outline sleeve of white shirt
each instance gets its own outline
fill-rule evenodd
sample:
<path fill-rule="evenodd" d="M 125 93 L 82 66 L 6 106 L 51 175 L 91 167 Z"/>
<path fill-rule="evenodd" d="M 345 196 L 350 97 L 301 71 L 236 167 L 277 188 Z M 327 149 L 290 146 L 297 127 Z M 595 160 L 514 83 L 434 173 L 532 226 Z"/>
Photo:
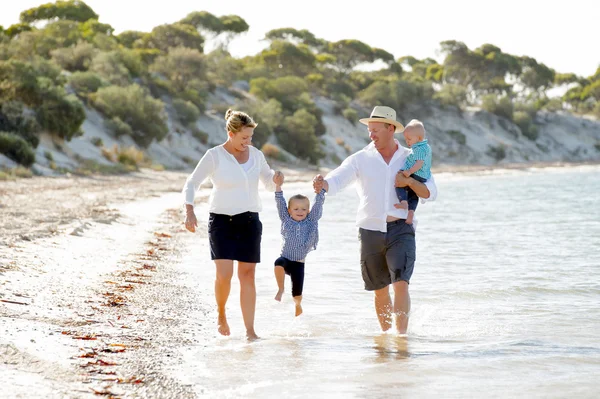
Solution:
<path fill-rule="evenodd" d="M 259 150 L 257 150 L 259 155 L 260 168 L 259 175 L 260 180 L 262 181 L 267 191 L 274 192 L 276 188 L 276 186 L 273 180 L 274 175 L 275 171 L 271 169 L 267 162 L 263 153 Z"/>
<path fill-rule="evenodd" d="M 327 174 L 325 178 L 328 184 L 328 189 L 327 194 L 332 196 L 335 195 L 352 183 L 355 182 L 358 176 L 354 160 L 354 156 L 347 157 L 340 166 Z"/>
<path fill-rule="evenodd" d="M 425 184 L 428 189 L 430 194 L 429 198 L 421 198 L 421 203 L 423 203 L 436 200 L 438 192 L 434 177 L 431 174 L 431 178 L 426 181 Z"/>
<path fill-rule="evenodd" d="M 200 186 L 214 171 L 215 165 L 212 152 L 209 150 L 203 156 L 190 176 L 186 180 L 183 190 L 185 204 L 194 205 L 194 198 L 196 192 Z"/>

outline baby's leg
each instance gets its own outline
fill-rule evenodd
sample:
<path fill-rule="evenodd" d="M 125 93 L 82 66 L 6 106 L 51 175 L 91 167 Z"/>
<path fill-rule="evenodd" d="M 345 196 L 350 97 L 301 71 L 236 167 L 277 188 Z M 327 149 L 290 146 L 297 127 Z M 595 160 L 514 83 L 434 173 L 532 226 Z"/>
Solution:
<path fill-rule="evenodd" d="M 418 205 L 419 199 L 417 195 L 411 188 L 407 189 L 408 199 L 408 215 L 406 219 L 406 223 L 408 224 L 412 224 L 413 222 L 415 212 Z"/>
<path fill-rule="evenodd" d="M 278 287 L 278 291 L 274 299 L 280 302 L 284 291 L 285 271 L 283 264 L 285 264 L 283 258 L 276 259 L 274 271 Z"/>
<path fill-rule="evenodd" d="M 408 208 L 408 204 L 407 200 L 408 196 L 407 189 L 404 187 L 396 187 L 395 190 L 398 198 L 400 202 L 399 204 L 394 204 L 394 207 L 398 209 L 406 209 Z"/>
<path fill-rule="evenodd" d="M 295 306 L 295 316 L 299 316 L 303 311 L 301 304 L 302 298 L 303 287 L 304 279 L 304 263 L 298 262 L 293 266 L 290 274 L 292 282 L 292 295 L 294 300 Z"/>

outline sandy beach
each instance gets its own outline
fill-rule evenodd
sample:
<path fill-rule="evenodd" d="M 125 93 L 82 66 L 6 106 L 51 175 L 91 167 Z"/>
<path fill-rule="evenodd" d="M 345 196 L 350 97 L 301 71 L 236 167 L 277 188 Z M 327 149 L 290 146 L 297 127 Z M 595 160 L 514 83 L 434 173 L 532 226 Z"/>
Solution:
<path fill-rule="evenodd" d="M 0 364 L 0 380 L 8 397 L 36 397 L 53 398 L 97 396 L 121 397 L 133 394 L 150 397 L 195 397 L 189 389 L 170 380 L 161 373 L 162 369 L 177 360 L 176 348 L 193 339 L 176 327 L 182 318 L 188 320 L 190 314 L 196 314 L 199 325 L 213 326 L 202 319 L 207 311 L 179 284 L 181 271 L 172 268 L 181 248 L 190 248 L 182 241 L 206 237 L 205 226 L 201 226 L 195 236 L 186 233 L 182 223 L 180 191 L 188 173 L 145 170 L 127 175 L 82 177 L 74 176 L 57 178 L 37 177 L 0 182 Z M 316 171 L 281 168 L 289 181 L 309 180 Z M 208 192 L 201 189 L 197 201 L 201 202 Z"/>

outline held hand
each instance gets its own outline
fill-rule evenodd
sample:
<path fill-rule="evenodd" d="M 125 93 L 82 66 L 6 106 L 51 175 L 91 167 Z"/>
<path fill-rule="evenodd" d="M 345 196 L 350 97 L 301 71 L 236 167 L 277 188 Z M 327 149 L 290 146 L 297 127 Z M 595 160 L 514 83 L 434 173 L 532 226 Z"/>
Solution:
<path fill-rule="evenodd" d="M 316 194 L 320 193 L 322 189 L 325 189 L 325 191 L 328 191 L 328 183 L 320 174 L 316 176 L 315 176 L 313 180 L 313 188 Z"/>
<path fill-rule="evenodd" d="M 197 220 L 195 214 L 193 210 L 189 211 L 189 209 L 186 213 L 185 226 L 187 230 L 193 233 L 198 225 Z"/>
<path fill-rule="evenodd" d="M 401 171 L 397 173 L 395 181 L 395 187 L 405 187 L 409 186 L 411 178 L 410 177 L 406 177 Z"/>
<path fill-rule="evenodd" d="M 273 179 L 274 184 L 279 187 L 284 183 L 284 176 L 282 172 L 278 171 L 276 171 L 274 176 Z"/>
<path fill-rule="evenodd" d="M 402 170 L 402 174 L 405 176 L 403 177 L 407 177 L 407 178 L 411 176 L 411 174 L 408 170 L 404 170 L 403 172 Z"/>

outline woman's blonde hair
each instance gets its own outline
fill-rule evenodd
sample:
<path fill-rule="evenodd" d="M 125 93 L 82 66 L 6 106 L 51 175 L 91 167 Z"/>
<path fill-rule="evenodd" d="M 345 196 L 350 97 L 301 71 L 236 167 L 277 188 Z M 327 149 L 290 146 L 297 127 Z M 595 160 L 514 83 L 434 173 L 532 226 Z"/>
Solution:
<path fill-rule="evenodd" d="M 229 132 L 236 133 L 240 132 L 243 128 L 247 127 L 256 128 L 258 124 L 248 115 L 245 113 L 240 111 L 236 111 L 232 109 L 228 109 L 225 115 L 226 123 L 226 130 Z"/>

